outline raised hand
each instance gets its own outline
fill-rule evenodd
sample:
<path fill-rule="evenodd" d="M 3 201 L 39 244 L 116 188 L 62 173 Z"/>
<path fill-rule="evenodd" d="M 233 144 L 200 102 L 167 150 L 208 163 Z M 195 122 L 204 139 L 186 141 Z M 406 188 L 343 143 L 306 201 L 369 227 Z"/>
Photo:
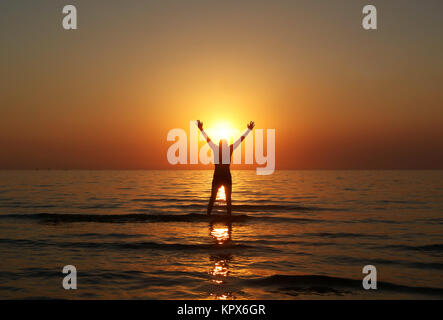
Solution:
<path fill-rule="evenodd" d="M 254 128 L 255 124 L 252 120 L 248 125 L 247 123 L 247 128 L 251 130 Z"/>
<path fill-rule="evenodd" d="M 198 127 L 202 132 L 203 128 L 203 122 L 202 122 L 199 120 L 197 120 L 197 125 Z"/>

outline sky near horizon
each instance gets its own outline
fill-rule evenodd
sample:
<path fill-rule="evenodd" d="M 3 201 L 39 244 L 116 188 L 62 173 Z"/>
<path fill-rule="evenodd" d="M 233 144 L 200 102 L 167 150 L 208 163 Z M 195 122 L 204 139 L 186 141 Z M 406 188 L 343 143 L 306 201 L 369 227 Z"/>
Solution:
<path fill-rule="evenodd" d="M 223 120 L 239 130 L 245 129 L 247 121 L 254 120 L 257 128 L 276 130 L 276 169 L 443 169 L 443 1 L 370 1 L 378 10 L 378 31 L 364 31 L 361 25 L 363 7 L 368 1 L 351 0 L 323 1 L 249 0 L 77 1 L 32 1 L 16 0 L 0 2 L 0 31 L 2 47 L 0 57 L 0 169 L 141 169 L 174 168 L 167 162 L 166 153 L 171 143 L 166 140 L 169 129 L 182 128 L 189 132 L 189 120 L 201 119 L 207 129 Z M 74 4 L 78 11 L 78 30 L 62 30 L 62 6 Z"/>

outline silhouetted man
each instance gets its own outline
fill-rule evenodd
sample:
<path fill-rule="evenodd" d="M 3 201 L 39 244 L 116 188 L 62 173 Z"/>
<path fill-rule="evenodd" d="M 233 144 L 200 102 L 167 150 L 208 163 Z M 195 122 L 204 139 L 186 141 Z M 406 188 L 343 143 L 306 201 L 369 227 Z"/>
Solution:
<path fill-rule="evenodd" d="M 207 214 L 210 215 L 211 213 L 218 189 L 224 185 L 226 197 L 227 209 L 228 214 L 231 215 L 231 204 L 232 182 L 230 168 L 230 164 L 233 152 L 253 129 L 255 125 L 255 123 L 251 121 L 247 126 L 248 129 L 243 134 L 236 142 L 228 146 L 227 140 L 221 139 L 218 146 L 211 140 L 203 129 L 203 123 L 199 120 L 197 120 L 197 125 L 213 152 L 214 156 L 214 162 L 215 166 L 214 171 L 211 194 L 207 210 Z"/>

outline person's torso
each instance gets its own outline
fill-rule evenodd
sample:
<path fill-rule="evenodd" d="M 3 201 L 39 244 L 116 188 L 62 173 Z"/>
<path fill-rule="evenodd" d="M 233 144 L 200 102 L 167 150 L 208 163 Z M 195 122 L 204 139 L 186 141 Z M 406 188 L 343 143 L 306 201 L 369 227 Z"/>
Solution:
<path fill-rule="evenodd" d="M 223 149 L 221 148 L 213 150 L 214 162 L 215 166 L 220 165 L 228 166 L 228 169 L 232 159 L 233 151 L 232 145 L 230 146 L 226 146 L 228 147 Z"/>

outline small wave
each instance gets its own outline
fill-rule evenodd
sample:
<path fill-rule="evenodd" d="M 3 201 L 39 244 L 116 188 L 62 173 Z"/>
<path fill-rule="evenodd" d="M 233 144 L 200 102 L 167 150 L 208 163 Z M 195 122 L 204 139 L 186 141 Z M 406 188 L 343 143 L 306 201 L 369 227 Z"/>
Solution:
<path fill-rule="evenodd" d="M 135 250 L 143 250 L 148 249 L 172 251 L 180 251 L 211 250 L 238 249 L 252 249 L 252 247 L 243 244 L 227 243 L 221 245 L 219 244 L 192 244 L 170 243 L 161 243 L 145 241 L 138 242 L 102 242 L 75 242 L 59 243 L 58 245 L 61 247 L 92 248 L 101 248 L 122 250 L 126 250 L 130 249 Z"/>
<path fill-rule="evenodd" d="M 430 218 L 426 219 L 418 219 L 417 222 L 424 223 L 428 223 L 432 224 L 436 223 L 439 224 L 443 224 L 443 218 Z"/>
<path fill-rule="evenodd" d="M 186 198 L 181 199 L 167 198 L 135 198 L 130 200 L 132 202 L 169 202 L 178 202 L 187 201 L 191 199 L 184 199 Z"/>
<path fill-rule="evenodd" d="M 359 223 L 366 224 L 374 224 L 378 223 L 385 224 L 407 224 L 410 222 L 406 221 L 397 221 L 393 220 L 379 219 L 368 218 L 366 219 L 352 219 L 345 222 L 348 223 L 352 224 L 356 223 L 361 224 Z"/>
<path fill-rule="evenodd" d="M 243 221 L 249 218 L 245 215 L 224 216 L 196 214 L 176 215 L 164 214 L 111 214 L 107 215 L 103 214 L 53 214 L 41 213 L 39 214 L 20 214 L 0 215 L 0 218 L 29 219 L 45 222 L 59 223 L 66 222 L 89 222 L 112 223 L 150 222 L 188 222 L 211 221 Z"/>
<path fill-rule="evenodd" d="M 307 223 L 314 222 L 318 222 L 319 220 L 304 218 L 300 218 L 270 217 L 272 216 L 261 217 L 245 215 L 231 215 L 233 216 L 221 215 L 191 214 L 178 214 L 174 215 L 168 214 L 111 214 L 107 215 L 103 214 L 56 214 L 41 213 L 37 214 L 7 214 L 0 215 L 0 219 L 11 219 L 36 220 L 45 223 L 58 223 L 81 222 L 114 223 L 126 223 L 149 222 L 233 222 L 256 221 L 285 222 Z"/>
<path fill-rule="evenodd" d="M 324 293 L 336 293 L 342 290 L 362 290 L 362 284 L 361 280 L 319 275 L 274 275 L 269 277 L 245 280 L 249 285 L 278 287 L 282 290 L 300 291 L 303 292 L 310 291 Z M 419 293 L 423 294 L 443 296 L 443 288 L 405 286 L 386 282 L 378 281 L 377 286 L 378 290 L 387 290 L 402 293 Z"/>
<path fill-rule="evenodd" d="M 172 251 L 190 251 L 201 250 L 205 251 L 210 250 L 211 252 L 215 250 L 236 249 L 268 249 L 272 251 L 280 251 L 273 248 L 256 247 L 248 245 L 231 242 L 221 244 L 215 243 L 199 243 L 195 244 L 175 243 L 161 243 L 149 241 L 127 242 L 88 242 L 84 241 L 74 242 L 62 242 L 42 240 L 14 239 L 0 239 L 0 244 L 15 245 L 22 247 L 25 246 L 37 248 L 52 246 L 51 247 L 67 248 L 102 249 L 127 250 L 131 249 L 134 250 L 144 250 L 148 249 Z"/>
<path fill-rule="evenodd" d="M 381 239 L 385 239 L 388 237 L 385 235 L 379 235 L 367 234 L 347 233 L 339 233 L 341 232 L 335 233 L 322 232 L 318 233 L 307 233 L 304 235 L 310 236 L 326 238 L 366 238 Z"/>
<path fill-rule="evenodd" d="M 379 259 L 364 259 L 356 257 L 350 256 L 330 256 L 325 259 L 335 264 L 350 265 L 348 264 L 361 265 L 365 265 L 369 264 L 376 265 L 396 265 L 403 266 L 416 269 L 425 270 L 431 269 L 438 270 L 443 270 L 443 263 L 435 262 L 425 262 L 405 260 L 392 260 L 377 258 Z"/>
<path fill-rule="evenodd" d="M 281 211 L 288 212 L 296 211 L 300 212 L 315 211 L 345 211 L 345 209 L 339 208 L 341 209 L 336 208 L 316 207 L 312 206 L 312 207 L 296 205 L 277 205 L 271 204 L 255 205 L 251 205 L 241 204 L 239 205 L 232 205 L 232 209 L 236 211 L 245 212 L 260 212 L 264 211 L 269 212 L 277 212 Z M 188 205 L 174 205 L 171 207 L 182 209 L 190 208 L 191 209 L 200 209 L 208 207 L 206 204 L 190 204 Z M 223 206 L 217 205 L 213 208 L 221 207 L 225 207 Z"/>
<path fill-rule="evenodd" d="M 348 211 L 344 208 L 334 208 L 311 206 L 306 206 L 291 204 L 240 204 L 231 206 L 233 210 L 239 212 L 304 212 L 327 211 Z M 208 207 L 206 203 L 192 203 L 194 200 L 183 198 L 184 199 L 158 198 L 136 198 L 129 201 L 134 202 L 149 203 L 151 208 L 155 208 L 168 206 L 170 208 L 185 210 L 204 210 Z M 32 208 L 36 209 L 51 208 L 58 208 L 59 206 L 52 204 L 29 203 L 16 201 L 11 201 L 9 202 L 0 203 L 0 208 Z M 115 209 L 120 208 L 124 205 L 122 202 L 114 202 L 83 204 L 74 207 L 81 209 Z M 213 208 L 225 208 L 225 205 L 216 204 Z M 89 198 L 88 201 L 99 200 L 95 198 Z M 136 211 L 142 211 L 145 209 L 137 209 Z"/>
<path fill-rule="evenodd" d="M 416 205 L 422 204 L 426 204 L 426 202 L 417 200 L 380 200 L 375 202 L 378 202 L 376 203 L 391 204 L 418 204 Z"/>
<path fill-rule="evenodd" d="M 334 246 L 335 244 L 331 242 L 315 242 L 292 240 L 267 240 L 261 239 L 263 240 L 243 240 L 242 243 L 257 245 L 257 244 L 262 245 L 273 245 L 271 246 L 280 245 L 288 245 L 317 246 L 315 247 L 324 246 Z M 309 253 L 307 253 L 305 254 L 309 255 L 313 255 Z M 299 253 L 298 251 L 297 254 Z"/>
<path fill-rule="evenodd" d="M 33 204 L 18 202 L 8 202 L 4 203 L 0 203 L 0 208 L 15 208 L 34 209 L 41 209 L 54 208 L 58 207 L 56 205 L 46 204 Z"/>
<path fill-rule="evenodd" d="M 65 234 L 61 237 L 66 238 L 83 238 L 102 239 L 106 238 L 125 239 L 131 239 L 140 238 L 144 237 L 144 235 L 138 234 L 134 234 L 112 233 L 75 233 L 73 234 Z M 61 236 L 51 236 L 51 238 L 58 238 Z"/>
<path fill-rule="evenodd" d="M 427 245 L 418 246 L 400 245 L 386 245 L 378 248 L 389 249 L 395 249 L 411 251 L 433 252 L 435 252 L 443 254 L 443 244 L 431 244 Z"/>
<path fill-rule="evenodd" d="M 86 270 L 82 272 L 83 283 L 92 283 L 96 284 L 101 282 L 105 279 L 108 284 L 111 281 L 125 280 L 142 281 L 145 285 L 147 281 L 158 280 L 157 282 L 169 283 L 170 282 L 177 282 L 177 280 L 169 280 L 165 277 L 161 277 L 161 272 L 158 277 L 156 276 L 151 276 L 152 273 L 148 273 L 136 270 L 103 270 Z M 40 278 L 44 278 L 48 279 L 60 277 L 60 271 L 47 268 L 26 268 L 13 272 L 4 272 L 0 273 L 0 279 L 17 280 L 25 278 L 29 278 L 33 279 Z"/>
<path fill-rule="evenodd" d="M 123 205 L 120 204 L 106 203 L 96 203 L 98 204 L 82 205 L 78 206 L 78 208 L 83 209 L 114 209 L 119 208 Z"/>

